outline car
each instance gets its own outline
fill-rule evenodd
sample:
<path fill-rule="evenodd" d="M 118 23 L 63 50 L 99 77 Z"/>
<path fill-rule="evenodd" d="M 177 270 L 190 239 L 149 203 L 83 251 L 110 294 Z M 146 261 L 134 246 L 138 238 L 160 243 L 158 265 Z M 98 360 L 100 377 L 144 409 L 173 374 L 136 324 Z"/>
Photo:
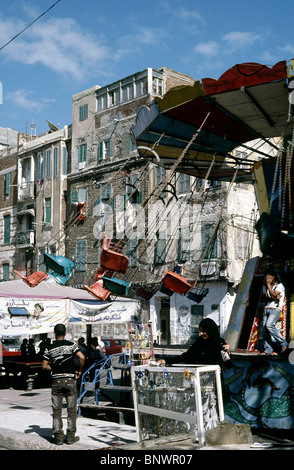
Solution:
<path fill-rule="evenodd" d="M 102 338 L 101 339 L 101 340 L 104 344 L 104 346 L 106 354 L 107 355 L 117 354 L 122 352 L 123 347 L 125 347 L 127 341 L 122 339 L 112 339 L 106 338 L 108 339 Z"/>
<path fill-rule="evenodd" d="M 3 337 L 0 341 L 0 355 L 2 354 L 3 358 L 19 356 L 21 356 L 21 345 L 18 339 L 13 337 Z"/>

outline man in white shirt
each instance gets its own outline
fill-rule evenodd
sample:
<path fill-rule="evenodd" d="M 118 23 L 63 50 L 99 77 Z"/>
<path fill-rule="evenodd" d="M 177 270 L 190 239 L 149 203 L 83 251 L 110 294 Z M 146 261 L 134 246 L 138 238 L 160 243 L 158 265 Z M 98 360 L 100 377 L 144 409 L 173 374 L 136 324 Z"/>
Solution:
<path fill-rule="evenodd" d="M 273 341 L 280 346 L 280 352 L 283 353 L 287 350 L 288 344 L 279 331 L 275 326 L 280 317 L 285 299 L 285 289 L 282 283 L 279 283 L 274 272 L 275 271 L 268 270 L 265 277 L 266 285 L 266 304 L 264 310 L 262 325 L 263 329 L 262 337 L 264 350 L 261 354 L 270 355 L 274 352 L 272 347 Z"/>

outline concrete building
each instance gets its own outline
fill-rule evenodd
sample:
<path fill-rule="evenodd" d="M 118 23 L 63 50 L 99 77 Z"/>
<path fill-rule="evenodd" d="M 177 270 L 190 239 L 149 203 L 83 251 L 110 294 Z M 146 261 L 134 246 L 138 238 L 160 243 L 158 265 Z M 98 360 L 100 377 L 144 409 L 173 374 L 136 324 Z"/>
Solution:
<path fill-rule="evenodd" d="M 15 269 L 24 274 L 29 274 L 37 270 L 46 271 L 43 258 L 44 250 L 53 255 L 65 253 L 61 243 L 64 238 L 64 225 L 66 218 L 67 181 L 67 167 L 71 144 L 71 126 L 65 126 L 62 130 L 54 129 L 20 145 L 18 149 L 17 174 L 17 228 L 15 262 Z"/>
<path fill-rule="evenodd" d="M 1 281 L 9 280 L 14 278 L 15 260 L 15 250 L 17 234 L 17 171 L 18 149 L 20 145 L 30 139 L 30 136 L 19 133 L 10 129 L 1 127 L 0 130 L 0 217 L 0 278 Z"/>
<path fill-rule="evenodd" d="M 195 83 L 192 78 L 169 69 L 163 68 L 158 70 L 148 69 L 125 78 L 102 88 L 97 86 L 73 96 L 72 139 L 72 149 L 71 170 L 68 176 L 69 205 L 68 212 L 69 228 L 66 233 L 67 256 L 75 260 L 75 266 L 70 283 L 78 287 L 91 283 L 99 266 L 101 242 L 104 231 L 109 239 L 114 235 L 121 238 L 125 237 L 125 228 L 120 226 L 126 207 L 130 210 L 147 198 L 154 184 L 155 174 L 154 165 L 147 165 L 143 158 L 139 158 L 130 133 L 131 126 L 135 121 L 138 108 L 151 102 L 154 96 L 162 96 L 168 90 L 177 85 L 185 85 Z M 128 237 L 126 249 L 130 255 L 138 241 L 135 236 Z M 130 274 L 138 266 L 135 259 L 130 262 Z M 142 282 L 146 277 L 146 273 L 141 273 Z"/>
<path fill-rule="evenodd" d="M 71 171 L 68 176 L 68 228 L 66 232 L 66 256 L 75 262 L 75 266 L 69 283 L 77 287 L 94 285 L 100 264 L 101 244 L 104 235 L 124 242 L 129 263 L 127 273 L 115 273 L 115 278 L 128 283 L 129 287 L 127 295 L 142 300 L 142 321 L 152 320 L 154 339 L 161 344 L 182 344 L 193 341 L 198 333 L 198 326 L 202 317 L 209 316 L 215 320 L 220 327 L 221 335 L 225 333 L 235 295 L 235 287 L 239 284 L 246 259 L 259 253 L 259 246 L 254 229 L 254 223 L 258 216 L 253 185 L 234 184 L 228 195 L 229 183 L 202 180 L 179 173 L 170 176 L 165 169 L 138 156 L 132 140 L 130 130 L 136 119 L 139 106 L 149 105 L 154 96 L 162 95 L 176 85 L 193 85 L 194 79 L 165 68 L 158 70 L 148 69 L 101 88 L 96 86 L 73 96 L 73 118 Z M 167 295 L 160 287 L 162 278 L 168 270 L 182 274 L 192 286 L 197 279 L 197 288 L 200 293 L 208 289 L 206 296 L 198 303 L 181 294 Z M 165 177 L 168 183 L 159 198 L 153 198 L 154 190 Z M 157 292 L 147 300 L 138 295 L 137 287 L 149 291 L 157 288 Z M 248 155 L 251 159 L 259 156 Z"/>

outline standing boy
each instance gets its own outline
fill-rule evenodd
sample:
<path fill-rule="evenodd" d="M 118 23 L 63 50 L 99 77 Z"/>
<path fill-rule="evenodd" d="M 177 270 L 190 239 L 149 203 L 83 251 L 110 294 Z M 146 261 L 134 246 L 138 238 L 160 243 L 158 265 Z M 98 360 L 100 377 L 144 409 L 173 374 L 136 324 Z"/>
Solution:
<path fill-rule="evenodd" d="M 63 425 L 62 420 L 62 408 L 63 398 L 66 398 L 67 408 L 67 444 L 72 444 L 78 441 L 79 437 L 75 436 L 76 432 L 77 406 L 77 391 L 76 380 L 80 377 L 85 361 L 85 357 L 79 349 L 77 345 L 69 341 L 65 340 L 66 330 L 65 325 L 61 324 L 57 324 L 54 329 L 55 339 L 52 344 L 48 345 L 44 352 L 43 358 L 42 369 L 47 371 L 51 371 L 52 383 L 52 391 L 51 395 L 52 399 L 53 421 L 53 433 L 55 444 L 62 445 L 64 441 Z M 77 367 L 74 360 L 75 355 L 79 358 L 79 366 Z"/>

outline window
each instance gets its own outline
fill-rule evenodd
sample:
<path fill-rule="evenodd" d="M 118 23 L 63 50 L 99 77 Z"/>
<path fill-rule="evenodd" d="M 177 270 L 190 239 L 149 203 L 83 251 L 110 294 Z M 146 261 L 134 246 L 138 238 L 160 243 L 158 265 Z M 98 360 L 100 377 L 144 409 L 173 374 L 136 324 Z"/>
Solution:
<path fill-rule="evenodd" d="M 179 236 L 177 250 L 177 258 L 179 262 L 182 262 L 189 261 L 190 257 L 190 232 L 188 227 L 179 230 Z"/>
<path fill-rule="evenodd" d="M 74 204 L 75 203 L 82 203 L 87 202 L 87 188 L 79 188 L 75 190 L 71 190 L 71 197 L 70 202 Z"/>
<path fill-rule="evenodd" d="M 122 101 L 125 102 L 132 100 L 134 98 L 133 83 L 130 83 L 123 86 L 122 87 Z"/>
<path fill-rule="evenodd" d="M 38 269 L 39 271 L 46 272 L 47 268 L 44 259 L 44 254 L 45 250 L 46 249 L 42 248 L 40 249 L 39 250 L 39 254 L 38 259 L 39 257 Z"/>
<path fill-rule="evenodd" d="M 157 240 L 155 244 L 154 261 L 155 265 L 164 263 L 166 258 L 166 239 L 165 232 L 162 231 L 157 233 Z"/>
<path fill-rule="evenodd" d="M 58 175 L 58 148 L 54 148 L 53 161 L 53 177 L 57 177 Z"/>
<path fill-rule="evenodd" d="M 178 190 L 179 194 L 183 194 L 188 192 L 190 189 L 190 176 L 185 174 L 181 173 L 178 178 Z"/>
<path fill-rule="evenodd" d="M 126 201 L 127 201 L 134 204 L 138 204 L 142 203 L 143 193 L 139 189 L 139 175 L 137 174 L 132 174 L 134 175 L 130 175 L 130 177 L 126 179 Z"/>
<path fill-rule="evenodd" d="M 158 95 L 162 96 L 163 94 L 163 80 L 155 77 L 153 75 L 152 82 L 152 93 Z"/>
<path fill-rule="evenodd" d="M 80 144 L 78 148 L 78 163 L 85 162 L 87 158 L 87 144 Z"/>
<path fill-rule="evenodd" d="M 100 202 L 107 204 L 111 198 L 112 190 L 111 184 L 105 183 L 101 183 L 100 186 Z"/>
<path fill-rule="evenodd" d="M 38 155 L 37 164 L 37 178 L 39 181 L 44 179 L 44 152 L 43 152 Z"/>
<path fill-rule="evenodd" d="M 99 144 L 98 151 L 98 161 L 101 161 L 110 158 L 111 154 L 111 150 L 110 139 L 106 139 L 108 140 L 101 141 Z"/>
<path fill-rule="evenodd" d="M 249 229 L 242 226 L 238 226 L 240 227 L 236 227 L 236 245 L 235 243 L 236 251 L 236 258 L 243 260 L 247 259 L 249 254 Z"/>
<path fill-rule="evenodd" d="M 143 96 L 141 95 L 147 94 L 148 89 L 147 78 L 142 78 L 144 79 L 137 80 L 135 84 L 136 93 L 136 97 Z"/>
<path fill-rule="evenodd" d="M 5 217 L 4 215 L 4 244 L 9 244 L 10 242 L 10 223 L 11 217 L 10 215 L 6 215 Z"/>
<path fill-rule="evenodd" d="M 47 198 L 45 199 L 44 222 L 47 223 L 51 223 L 51 198 Z"/>
<path fill-rule="evenodd" d="M 200 323 L 203 318 L 204 310 L 204 306 L 200 305 L 192 305 L 191 307 L 190 328 L 190 337 L 189 342 L 192 343 L 196 340 L 199 334 L 199 325 Z"/>
<path fill-rule="evenodd" d="M 214 227 L 212 224 L 204 224 L 201 229 L 202 235 L 202 248 L 203 252 L 206 248 L 208 242 L 212 234 Z M 206 254 L 206 258 L 217 258 L 217 242 L 216 233 L 210 243 L 209 248 Z"/>
<path fill-rule="evenodd" d="M 51 150 L 47 150 L 46 153 L 46 178 L 49 179 L 51 175 Z"/>
<path fill-rule="evenodd" d="M 4 189 L 4 196 L 6 196 L 10 195 L 11 175 L 11 173 L 10 172 L 5 174 Z"/>
<path fill-rule="evenodd" d="M 67 169 L 68 155 L 67 148 L 65 147 L 63 147 L 62 152 L 63 152 L 62 165 L 62 173 L 63 175 L 67 175 Z"/>
<path fill-rule="evenodd" d="M 108 92 L 108 107 L 111 107 L 119 104 L 120 102 L 120 89 L 118 88 L 115 89 Z"/>
<path fill-rule="evenodd" d="M 158 166 L 156 166 L 155 169 L 155 187 L 156 187 L 163 181 L 165 181 L 166 173 L 166 169 L 162 167 Z M 161 193 L 160 196 L 164 198 L 166 197 L 166 193 L 165 191 Z M 162 185 L 161 185 L 162 187 L 164 186 Z"/>
<path fill-rule="evenodd" d="M 82 121 L 87 119 L 88 117 L 88 104 L 86 104 L 84 105 L 79 107 L 79 121 Z"/>
<path fill-rule="evenodd" d="M 5 281 L 9 280 L 9 265 L 8 263 L 4 263 L 2 267 L 3 269 L 3 280 Z"/>
<path fill-rule="evenodd" d="M 128 240 L 126 254 L 129 260 L 129 266 L 137 266 L 137 256 L 138 240 L 136 236 L 134 239 L 132 239 Z"/>
<path fill-rule="evenodd" d="M 99 112 L 105 110 L 107 107 L 107 94 L 105 93 L 97 97 L 97 112 Z"/>
<path fill-rule="evenodd" d="M 79 240 L 76 242 L 75 251 L 75 271 L 77 272 L 86 271 L 86 263 L 87 245 L 87 241 L 85 240 Z"/>

